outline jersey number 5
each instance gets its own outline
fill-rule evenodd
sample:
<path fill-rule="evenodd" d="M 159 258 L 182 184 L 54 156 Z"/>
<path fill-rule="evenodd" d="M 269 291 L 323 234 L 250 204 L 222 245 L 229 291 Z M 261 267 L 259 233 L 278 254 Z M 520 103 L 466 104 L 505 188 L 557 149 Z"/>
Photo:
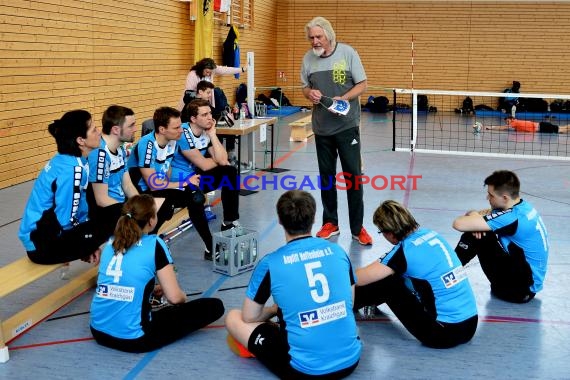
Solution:
<path fill-rule="evenodd" d="M 305 264 L 305 269 L 309 286 L 312 288 L 310 293 L 313 300 L 318 303 L 323 303 L 328 301 L 330 294 L 330 290 L 328 284 L 327 278 L 323 273 L 315 272 L 315 270 L 322 267 L 321 261 L 316 261 L 314 262 L 310 262 Z M 320 295 L 318 290 L 319 284 L 322 291 Z"/>

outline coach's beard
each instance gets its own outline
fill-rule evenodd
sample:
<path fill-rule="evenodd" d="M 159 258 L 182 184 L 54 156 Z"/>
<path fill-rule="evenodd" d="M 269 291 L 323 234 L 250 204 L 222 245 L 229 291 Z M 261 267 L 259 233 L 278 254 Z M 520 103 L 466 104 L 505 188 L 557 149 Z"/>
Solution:
<path fill-rule="evenodd" d="M 325 53 L 325 49 L 321 47 L 317 48 L 313 48 L 312 50 L 314 55 L 318 57 L 320 57 Z"/>

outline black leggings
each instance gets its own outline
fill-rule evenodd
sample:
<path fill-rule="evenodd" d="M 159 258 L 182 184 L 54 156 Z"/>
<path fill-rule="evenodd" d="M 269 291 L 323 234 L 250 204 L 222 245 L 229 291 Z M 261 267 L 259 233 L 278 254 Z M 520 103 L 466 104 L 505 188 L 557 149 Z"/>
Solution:
<path fill-rule="evenodd" d="M 178 340 L 189 334 L 206 326 L 220 318 L 224 313 L 224 307 L 222 301 L 216 298 L 201 298 L 182 304 L 169 306 L 159 310 L 152 312 L 152 316 L 147 329 L 142 337 L 135 339 L 125 339 L 117 338 L 97 330 L 91 327 L 92 334 L 98 344 L 125 352 L 138 353 L 153 351 Z"/>
<path fill-rule="evenodd" d="M 192 189 L 188 185 L 184 190 L 172 189 L 166 189 L 149 192 L 156 198 L 166 198 L 157 214 L 158 220 L 156 227 L 152 233 L 157 233 L 164 222 L 172 218 L 174 208 L 187 208 L 190 219 L 193 225 L 205 244 L 208 250 L 212 250 L 213 239 L 208 225 L 208 221 L 205 214 L 204 205 L 205 200 L 203 194 L 200 190 Z M 196 196 L 197 193 L 201 196 Z"/>
<path fill-rule="evenodd" d="M 86 221 L 69 230 L 58 233 L 48 227 L 45 228 L 41 227 L 31 233 L 30 237 L 37 250 L 27 252 L 29 259 L 34 263 L 47 265 L 52 264 L 65 263 L 80 259 L 86 259 L 97 250 L 106 239 L 98 235 L 96 228 L 92 221 Z"/>
<path fill-rule="evenodd" d="M 455 250 L 459 258 L 463 265 L 467 264 L 473 257 L 478 256 L 481 268 L 490 282 L 492 293 L 497 297 L 508 302 L 519 303 L 524 303 L 528 302 L 534 298 L 535 293 L 530 291 L 530 287 L 534 282 L 531 269 L 522 250 L 514 245 L 510 247 L 508 254 L 502 247 L 495 233 L 491 232 L 486 232 L 484 236 L 480 239 L 475 238 L 471 232 L 465 232 L 461 237 Z"/>
<path fill-rule="evenodd" d="M 122 210 L 124 203 L 116 203 L 111 205 L 104 207 L 95 206 L 95 210 L 93 210 L 94 215 L 93 220 L 98 230 L 98 233 L 102 238 L 107 239 L 114 235 L 115 228 L 118 221 L 121 216 Z"/>
<path fill-rule="evenodd" d="M 477 315 L 457 323 L 446 323 L 438 321 L 432 313 L 428 312 L 419 299 L 410 290 L 405 284 L 402 277 L 397 275 L 391 275 L 384 279 L 364 286 L 357 286 L 355 296 L 355 309 L 359 309 L 365 306 L 387 304 L 407 330 L 423 344 L 432 348 L 450 348 L 469 341 L 474 335 L 477 327 L 478 319 Z"/>

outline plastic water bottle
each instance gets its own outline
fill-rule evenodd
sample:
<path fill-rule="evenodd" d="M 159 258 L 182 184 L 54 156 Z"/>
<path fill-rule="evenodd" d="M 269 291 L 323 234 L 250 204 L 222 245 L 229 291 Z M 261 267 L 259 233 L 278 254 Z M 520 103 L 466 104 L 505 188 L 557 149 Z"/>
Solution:
<path fill-rule="evenodd" d="M 247 114 L 247 107 L 246 103 L 242 103 L 240 110 L 240 119 L 243 123 L 244 122 Z"/>
<path fill-rule="evenodd" d="M 252 239 L 251 242 L 251 250 L 252 250 L 251 254 L 252 262 L 255 262 L 257 258 L 257 241 L 256 239 Z"/>
<path fill-rule="evenodd" d="M 233 117 L 234 115 L 234 120 L 238 120 L 239 118 L 239 108 L 237 103 L 235 103 L 232 109 Z"/>

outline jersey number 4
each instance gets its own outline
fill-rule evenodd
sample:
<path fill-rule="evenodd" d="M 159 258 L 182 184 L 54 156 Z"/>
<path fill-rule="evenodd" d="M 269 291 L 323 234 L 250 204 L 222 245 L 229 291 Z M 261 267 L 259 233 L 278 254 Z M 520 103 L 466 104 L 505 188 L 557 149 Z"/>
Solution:
<path fill-rule="evenodd" d="M 119 282 L 122 275 L 123 274 L 121 269 L 123 257 L 123 253 L 118 253 L 114 255 L 112 259 L 107 266 L 105 274 L 108 276 L 113 277 L 113 281 L 114 283 L 118 283 Z"/>

